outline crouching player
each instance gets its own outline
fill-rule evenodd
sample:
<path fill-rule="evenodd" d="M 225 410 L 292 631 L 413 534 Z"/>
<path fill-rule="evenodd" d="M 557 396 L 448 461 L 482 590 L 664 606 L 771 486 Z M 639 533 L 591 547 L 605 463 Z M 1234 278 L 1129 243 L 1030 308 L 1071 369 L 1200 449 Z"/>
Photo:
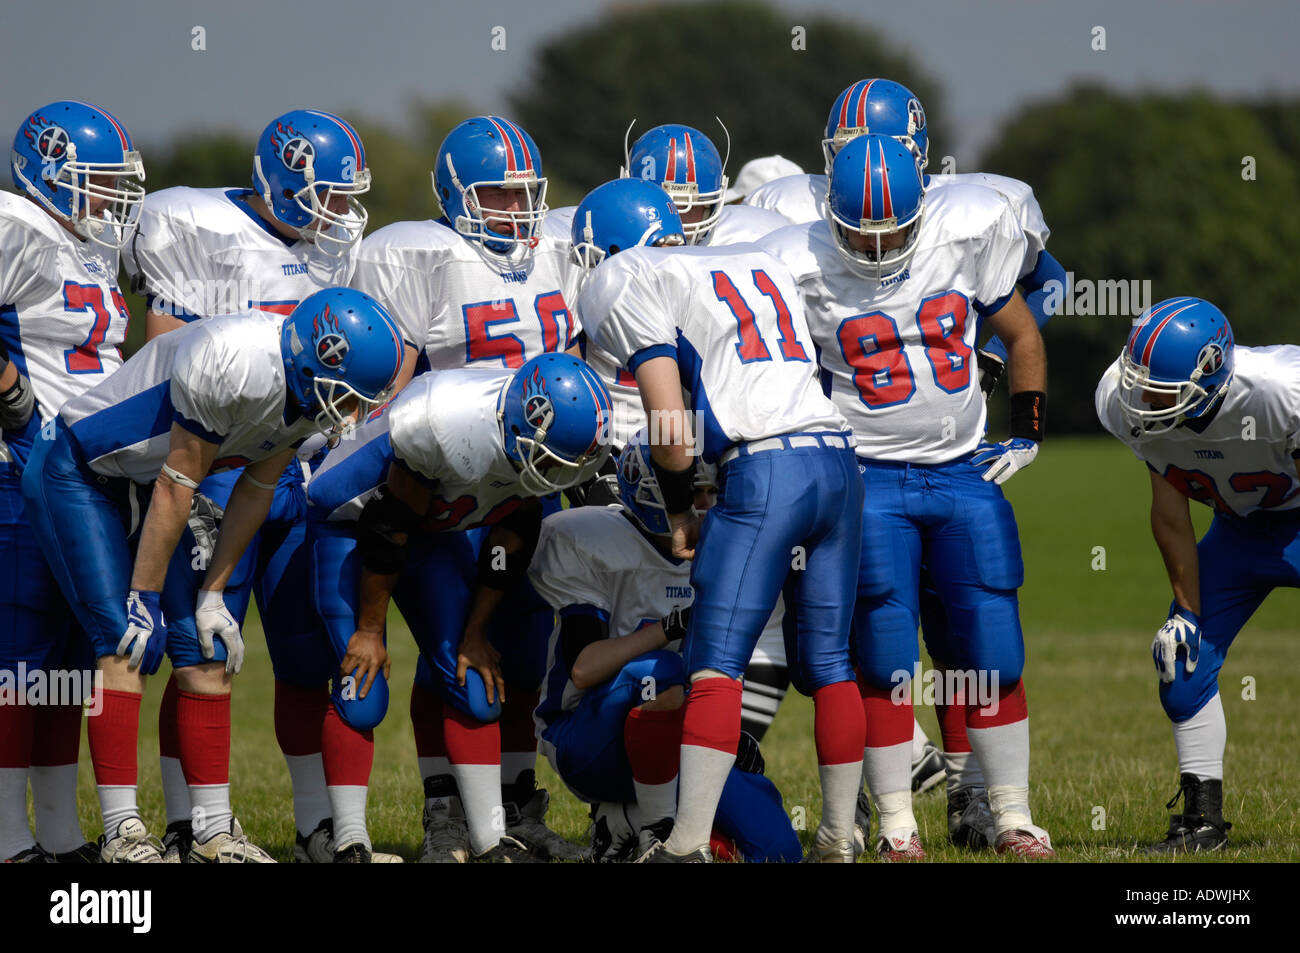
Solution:
<path fill-rule="evenodd" d="M 1172 722 L 1181 782 L 1169 808 L 1183 796 L 1183 813 L 1172 815 L 1166 839 L 1150 848 L 1153 853 L 1218 850 L 1227 844 L 1230 825 L 1223 818 L 1223 764 L 1227 731 L 1217 679 L 1230 645 L 1252 614 L 1276 586 L 1300 587 L 1300 347 L 1289 345 L 1235 349 L 1230 323 L 1214 304 L 1186 296 L 1154 304 L 1133 330 L 1117 361 L 1105 373 L 1096 391 L 1096 412 L 1104 425 L 1150 469 L 1152 533 L 1165 563 L 1173 594 L 1168 617 L 1151 646 L 1159 676 L 1159 699 Z M 1198 544 L 1189 512 L 1189 499 L 1213 506 L 1215 518 Z"/>
<path fill-rule="evenodd" d="M 139 818 L 136 801 L 138 719 L 145 678 L 158 670 L 164 652 L 170 657 L 181 691 L 179 718 L 204 725 L 179 752 L 195 809 L 195 839 L 189 859 L 201 862 L 269 862 L 272 858 L 248 842 L 233 820 L 229 798 L 230 678 L 242 665 L 243 641 L 222 595 L 232 570 L 267 513 L 274 487 L 298 444 L 314 433 L 346 428 L 354 417 L 387 399 L 401 365 L 402 341 L 391 319 L 370 297 L 347 289 L 327 289 L 309 297 L 288 317 L 256 312 L 219 316 L 154 339 L 105 382 L 68 402 L 35 442 L 23 479 L 24 497 L 41 549 L 93 645 L 104 680 L 102 711 L 87 728 L 107 838 L 102 855 L 105 862 L 159 862 L 159 850 Z M 247 466 L 231 496 L 223 527 L 201 588 L 190 567 L 188 544 L 175 559 L 198 483 L 213 469 Z"/>
<path fill-rule="evenodd" d="M 559 614 L 550 642 L 546 677 L 536 715 L 543 751 L 574 794 L 589 803 L 618 802 L 624 817 L 636 817 L 637 856 L 644 856 L 670 835 L 676 813 L 677 782 L 686 673 L 681 655 L 667 646 L 682 634 L 669 620 L 679 620 L 693 601 L 689 562 L 671 556 L 668 517 L 654 472 L 645 430 L 633 436 L 621 455 L 616 484 L 623 508 L 586 506 L 554 514 L 544 520 L 529 575 L 535 588 Z M 721 795 L 711 843 L 715 852 L 736 853 L 749 862 L 799 861 L 803 854 L 775 786 L 762 775 L 756 740 L 745 738 L 749 764 L 734 766 Z M 635 845 L 600 842 L 602 827 L 596 824 L 593 846 L 599 860 L 619 858 Z M 708 508 L 708 492 L 697 489 L 696 507 Z"/>
<path fill-rule="evenodd" d="M 442 703 L 443 740 L 465 816 L 467 843 L 455 845 L 444 859 L 516 862 L 554 853 L 507 835 L 501 784 L 501 708 L 507 680 L 524 693 L 540 685 L 551 612 L 528 586 L 526 574 L 544 511 L 540 498 L 591 478 L 609 455 L 610 397 L 597 375 L 578 357 L 546 352 L 513 371 L 489 367 L 446 370 L 417 377 L 393 404 L 326 456 L 308 486 L 315 600 L 340 666 L 323 730 L 323 754 L 340 861 L 369 860 L 370 844 L 365 825 L 365 791 L 373 758 L 373 729 L 386 714 L 388 661 L 384 628 L 389 600 L 395 601 L 421 648 Z M 466 531 L 490 526 L 483 539 Z"/>

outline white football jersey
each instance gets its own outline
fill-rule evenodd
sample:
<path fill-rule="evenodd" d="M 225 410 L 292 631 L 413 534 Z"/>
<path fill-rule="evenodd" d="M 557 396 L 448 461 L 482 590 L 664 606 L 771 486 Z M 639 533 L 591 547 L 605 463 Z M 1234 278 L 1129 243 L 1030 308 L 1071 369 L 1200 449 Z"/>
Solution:
<path fill-rule="evenodd" d="M 770 210 L 741 204 L 724 205 L 718 221 L 706 237 L 705 245 L 713 247 L 734 244 L 754 242 L 773 231 L 787 224 L 786 220 L 779 214 Z"/>
<path fill-rule="evenodd" d="M 282 316 L 256 311 L 221 316 L 191 324 L 151 340 L 109 379 L 67 403 L 60 412 L 89 466 L 98 473 L 146 484 L 155 481 L 170 449 L 170 429 L 174 422 L 219 447 L 211 472 L 240 467 L 273 456 L 286 447 L 297 446 L 318 429 L 312 419 L 296 417 L 291 424 L 285 421 L 287 391 L 281 345 Z"/>
<path fill-rule="evenodd" d="M 381 412 L 377 412 L 327 454 L 307 485 L 310 504 L 323 508 L 329 521 L 355 521 L 387 477 L 389 464 L 394 460 L 435 486 L 432 507 L 422 529 L 429 532 L 460 531 L 495 523 L 532 496 L 519 482 L 519 474 L 507 456 L 496 414 L 499 396 L 514 372 L 492 367 L 476 367 L 419 375 Z"/>
<path fill-rule="evenodd" d="M 997 311 L 1015 289 L 1026 240 L 1009 205 L 999 194 L 979 186 L 953 184 L 929 196 L 914 255 L 905 271 L 881 284 L 854 274 L 840 254 L 824 221 L 786 227 L 758 243 L 789 266 L 796 279 L 836 406 L 849 420 L 857 439 L 857 453 L 866 458 L 933 464 L 953 460 L 974 450 L 985 431 L 985 405 L 975 373 L 974 351 L 979 315 Z"/>
<path fill-rule="evenodd" d="M 360 245 L 352 286 L 374 297 L 390 312 L 408 342 L 424 353 L 419 367 L 438 370 L 478 365 L 515 369 L 542 353 L 566 350 L 574 341 L 580 328 L 570 309 L 581 272 L 570 256 L 570 243 L 542 235 L 532 254 L 507 260 L 493 255 L 438 221 L 398 222 L 367 236 Z"/>
<path fill-rule="evenodd" d="M 139 225 L 133 238 L 124 249 L 123 262 L 135 289 L 148 295 L 150 309 L 186 320 L 257 309 L 287 315 L 305 298 L 322 289 L 348 285 L 353 267 L 352 252 L 336 258 L 323 253 L 314 242 L 283 237 L 241 200 L 254 195 L 251 189 L 201 189 L 177 187 L 149 193 L 144 200 Z"/>
<path fill-rule="evenodd" d="M 1033 273 L 1050 233 L 1031 187 L 1022 181 L 1000 175 L 980 172 L 925 176 L 927 202 L 943 189 L 955 185 L 980 185 L 994 190 L 1004 197 L 1011 206 L 1027 238 L 1026 251 L 1018 278 Z M 828 180 L 825 175 L 800 174 L 784 177 L 765 184 L 745 199 L 746 204 L 778 213 L 795 225 L 825 220 Z"/>
<path fill-rule="evenodd" d="M 674 357 L 698 424 L 694 428 L 705 462 L 714 462 L 729 446 L 783 434 L 810 431 L 845 432 L 849 425 L 819 388 L 813 343 L 796 287 L 786 266 L 756 245 L 743 244 L 718 247 L 630 248 L 601 262 L 584 285 L 580 309 L 594 342 L 630 371 L 652 356 Z"/>
<path fill-rule="evenodd" d="M 31 421 L 23 429 L 5 433 L 5 440 L 17 460 L 24 464 L 39 427 L 56 415 L 65 402 L 105 379 L 123 364 L 118 348 L 126 338 L 129 311 L 117 284 L 118 252 L 73 236 L 33 201 L 7 192 L 0 192 L 0 335 L 12 361 L 31 383 L 35 405 Z"/>
<path fill-rule="evenodd" d="M 1234 351 L 1234 374 L 1220 408 L 1203 431 L 1198 433 L 1186 424 L 1172 428 L 1157 423 L 1148 431 L 1126 418 L 1118 399 L 1120 375 L 1118 358 L 1105 372 L 1095 393 L 1096 410 L 1101 423 L 1140 459 L 1189 497 L 1228 515 L 1247 516 L 1260 511 L 1300 510 L 1300 480 L 1294 455 L 1300 448 L 1300 345 L 1279 345 L 1253 348 L 1237 346 Z"/>
<path fill-rule="evenodd" d="M 670 559 L 661 554 L 617 507 L 577 507 L 550 515 L 544 520 L 528 575 L 534 588 L 558 613 L 575 606 L 596 610 L 605 621 L 611 638 L 622 638 L 693 604 L 694 592 L 690 582 L 691 562 Z M 558 619 L 548 647 L 547 666 L 536 714 L 539 732 L 558 714 L 575 709 L 585 691 L 574 686 L 569 677 L 569 666 L 560 646 Z"/>
<path fill-rule="evenodd" d="M 548 209 L 543 222 L 541 233 L 565 243 L 571 243 L 571 228 L 577 205 Z"/>

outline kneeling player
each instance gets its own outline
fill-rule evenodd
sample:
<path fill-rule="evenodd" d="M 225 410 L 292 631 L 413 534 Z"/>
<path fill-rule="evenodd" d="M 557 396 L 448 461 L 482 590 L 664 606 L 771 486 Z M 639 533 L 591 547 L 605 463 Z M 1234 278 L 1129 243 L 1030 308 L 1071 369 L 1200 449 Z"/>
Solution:
<path fill-rule="evenodd" d="M 1230 825 L 1223 819 L 1223 764 L 1227 728 L 1217 680 L 1231 642 L 1275 586 L 1300 587 L 1300 346 L 1235 348 L 1230 323 L 1215 306 L 1196 297 L 1171 298 L 1152 307 L 1130 334 L 1127 345 L 1103 377 L 1096 392 L 1096 409 L 1102 424 L 1150 468 L 1152 532 L 1165 563 L 1174 596 L 1168 619 L 1153 641 L 1161 704 L 1172 721 L 1181 785 L 1170 806 L 1184 796 L 1183 813 L 1172 816 L 1166 839 L 1149 849 L 1156 853 L 1215 850 L 1225 846 Z M 1189 498 L 1214 507 L 1212 524 L 1198 544 L 1189 512 Z M 1243 438 L 1243 420 L 1256 422 L 1251 438 Z"/>
<path fill-rule="evenodd" d="M 617 479 L 622 508 L 582 507 L 551 515 L 544 522 L 529 575 L 536 589 L 559 614 L 548 652 L 548 670 L 536 716 L 544 752 L 571 790 L 589 803 L 617 802 L 624 817 L 637 817 L 639 857 L 669 838 L 676 812 L 685 670 L 681 655 L 667 646 L 681 634 L 668 620 L 681 618 L 693 599 L 689 563 L 671 556 L 668 520 L 643 431 L 633 436 L 622 454 Z M 752 862 L 801 860 L 801 849 L 774 785 L 762 776 L 756 741 L 746 737 L 749 763 L 732 769 L 722 793 L 715 822 L 714 850 L 729 839 L 742 858 Z M 608 843 L 599 859 L 613 859 L 633 846 Z M 697 492 L 697 507 L 707 509 L 707 493 Z M 593 848 L 601 848 L 599 823 Z"/>

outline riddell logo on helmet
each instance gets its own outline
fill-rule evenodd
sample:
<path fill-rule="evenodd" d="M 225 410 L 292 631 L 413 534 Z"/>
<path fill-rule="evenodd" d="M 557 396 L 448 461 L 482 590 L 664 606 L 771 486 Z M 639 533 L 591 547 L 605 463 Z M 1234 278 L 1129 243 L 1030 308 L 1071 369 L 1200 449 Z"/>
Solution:
<path fill-rule="evenodd" d="M 504 173 L 504 181 L 511 182 L 530 182 L 535 180 L 535 173 L 530 169 L 524 170 L 509 170 Z"/>

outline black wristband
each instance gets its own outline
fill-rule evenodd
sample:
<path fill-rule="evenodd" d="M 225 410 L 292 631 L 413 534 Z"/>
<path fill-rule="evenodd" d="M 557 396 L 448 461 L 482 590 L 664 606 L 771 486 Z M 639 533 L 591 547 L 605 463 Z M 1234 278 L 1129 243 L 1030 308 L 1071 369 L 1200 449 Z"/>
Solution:
<path fill-rule="evenodd" d="M 1045 413 L 1046 393 L 1039 391 L 1023 391 L 1010 395 L 1010 417 L 1009 436 L 1029 439 L 1041 443 L 1045 434 Z"/>
<path fill-rule="evenodd" d="M 684 513 L 691 509 L 694 501 L 694 485 L 695 463 L 694 458 L 686 469 L 678 471 L 668 470 L 652 459 L 652 464 L 668 514 Z"/>

